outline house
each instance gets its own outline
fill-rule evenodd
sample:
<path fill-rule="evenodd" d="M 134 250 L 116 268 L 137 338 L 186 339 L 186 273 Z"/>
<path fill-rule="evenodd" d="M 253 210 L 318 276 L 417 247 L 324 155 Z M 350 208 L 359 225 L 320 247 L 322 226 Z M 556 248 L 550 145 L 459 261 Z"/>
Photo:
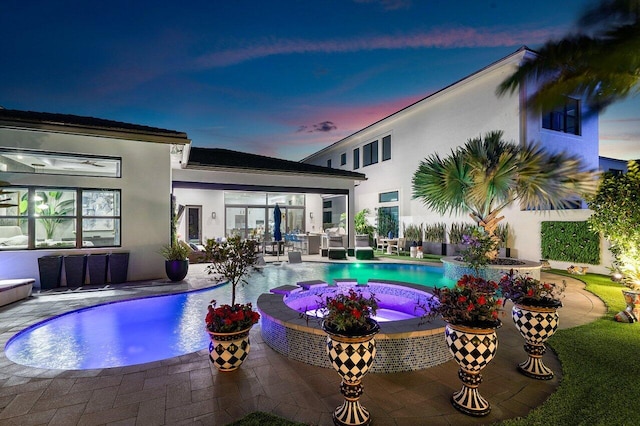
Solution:
<path fill-rule="evenodd" d="M 164 276 L 164 264 L 158 250 L 170 240 L 171 149 L 191 143 L 185 133 L 101 119 L 68 115 L 0 109 L 0 180 L 10 182 L 11 201 L 18 206 L 0 209 L 0 279 L 38 277 L 38 258 L 49 255 L 98 254 L 124 251 L 129 252 L 128 280 L 145 280 Z"/>
<path fill-rule="evenodd" d="M 515 52 L 371 125 L 303 159 L 304 164 L 331 165 L 337 169 L 357 171 L 365 174 L 368 179 L 355 188 L 355 212 L 366 208 L 372 213 L 368 219 L 373 225 L 381 214 L 391 215 L 397 222 L 396 235 L 402 234 L 403 224 L 473 222 L 469 217 L 452 215 L 444 217 L 428 209 L 418 200 L 412 199 L 412 177 L 422 160 L 435 153 L 445 157 L 467 140 L 494 130 L 503 130 L 505 139 L 521 143 L 534 141 L 553 153 L 562 150 L 580 156 L 588 168 L 598 169 L 598 114 L 588 114 L 580 99 L 568 97 L 566 104 L 545 115 L 527 110 L 525 99 L 536 89 L 533 81 L 518 92 L 500 97 L 496 95 L 496 87 L 525 61 L 536 54 L 524 46 Z M 504 212 L 512 232 L 508 243 L 513 255 L 525 259 L 540 260 L 540 224 L 542 220 L 584 221 L 591 215 L 584 202 L 576 210 L 535 212 L 522 210 L 517 205 Z M 609 265 L 610 254 L 603 243 L 602 254 L 603 264 Z"/>

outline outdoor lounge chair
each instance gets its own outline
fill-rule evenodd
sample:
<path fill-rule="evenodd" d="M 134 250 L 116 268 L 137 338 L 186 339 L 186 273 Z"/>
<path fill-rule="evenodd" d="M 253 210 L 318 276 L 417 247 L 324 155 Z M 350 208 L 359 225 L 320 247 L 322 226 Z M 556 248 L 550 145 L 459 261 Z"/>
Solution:
<path fill-rule="evenodd" d="M 354 252 L 356 259 L 361 260 L 370 260 L 374 258 L 374 253 L 373 249 L 369 244 L 369 236 L 365 234 L 366 235 L 356 235 L 355 240 L 355 247 Z"/>
<path fill-rule="evenodd" d="M 330 236 L 328 242 L 328 259 L 346 259 L 347 250 L 343 245 L 341 236 Z"/>

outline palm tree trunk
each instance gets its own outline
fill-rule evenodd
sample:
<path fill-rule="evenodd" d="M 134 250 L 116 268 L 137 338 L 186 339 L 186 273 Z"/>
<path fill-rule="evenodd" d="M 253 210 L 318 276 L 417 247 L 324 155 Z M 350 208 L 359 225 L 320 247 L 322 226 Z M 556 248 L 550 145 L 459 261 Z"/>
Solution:
<path fill-rule="evenodd" d="M 489 237 L 495 242 L 494 249 L 487 253 L 487 258 L 491 261 L 497 258 L 499 253 L 498 246 L 500 242 L 500 238 L 494 234 L 499 222 L 505 218 L 504 216 L 496 217 L 500 210 L 495 210 L 489 213 L 485 218 L 481 217 L 479 214 L 473 213 L 470 214 L 471 218 L 481 227 L 482 227 Z"/>

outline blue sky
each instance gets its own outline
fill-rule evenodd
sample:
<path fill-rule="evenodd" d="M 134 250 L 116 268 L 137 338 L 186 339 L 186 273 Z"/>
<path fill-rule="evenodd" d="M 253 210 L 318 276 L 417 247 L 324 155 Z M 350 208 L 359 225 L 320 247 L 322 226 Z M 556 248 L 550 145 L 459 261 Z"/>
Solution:
<path fill-rule="evenodd" d="M 0 58 L 0 105 L 6 108 L 91 116 L 187 132 L 195 146 L 226 148 L 298 160 L 464 77 L 526 45 L 534 49 L 550 38 L 557 38 L 570 31 L 588 0 L 488 1 L 400 0 L 321 0 L 309 1 L 235 0 L 151 1 L 4 0 L 0 23 Z M 600 119 L 601 155 L 625 159 L 640 158 L 640 96 L 610 108 Z"/>

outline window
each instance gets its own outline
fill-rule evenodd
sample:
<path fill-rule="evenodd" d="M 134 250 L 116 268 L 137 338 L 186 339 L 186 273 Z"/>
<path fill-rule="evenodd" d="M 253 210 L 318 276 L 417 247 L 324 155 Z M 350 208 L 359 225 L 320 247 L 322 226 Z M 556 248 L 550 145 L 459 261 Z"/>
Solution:
<path fill-rule="evenodd" d="M 330 200 L 328 201 L 323 201 L 323 209 L 328 209 L 332 208 L 332 201 Z"/>
<path fill-rule="evenodd" d="M 121 159 L 112 157 L 102 157 L 83 155 L 75 155 L 24 150 L 6 149 L 0 149 L 0 169 L 7 172 L 22 173 L 54 174 L 59 175 L 84 176 L 111 177 L 121 177 Z"/>
<path fill-rule="evenodd" d="M 581 126 L 580 105 L 579 100 L 568 98 L 565 104 L 558 107 L 547 113 L 543 114 L 542 119 L 542 128 L 577 135 L 581 135 Z"/>
<path fill-rule="evenodd" d="M 380 203 L 387 202 L 397 202 L 399 198 L 398 197 L 398 191 L 390 191 L 392 192 L 379 193 L 379 201 Z"/>
<path fill-rule="evenodd" d="M 386 136 L 382 139 L 382 161 L 385 161 L 391 159 L 391 136 L 390 135 Z"/>
<path fill-rule="evenodd" d="M 0 250 L 5 249 L 12 250 L 55 247 L 60 248 L 105 247 L 120 245 L 120 190 L 89 190 L 73 188 L 10 187 L 5 190 L 10 193 L 9 203 L 14 206 L 0 210 L 0 227 L 4 228 L 0 241 Z"/>
<path fill-rule="evenodd" d="M 332 167 L 332 161 L 333 160 L 329 159 L 327 161 L 327 167 L 330 168 Z"/>
<path fill-rule="evenodd" d="M 342 153 L 340 159 L 340 165 L 342 166 L 346 165 L 347 161 L 347 157 L 346 153 Z"/>
<path fill-rule="evenodd" d="M 363 146 L 363 166 L 367 166 L 378 162 L 378 140 L 375 141 Z"/>
<path fill-rule="evenodd" d="M 355 170 L 359 168 L 360 166 L 360 152 L 359 148 L 355 148 L 353 151 L 353 169 Z"/>

